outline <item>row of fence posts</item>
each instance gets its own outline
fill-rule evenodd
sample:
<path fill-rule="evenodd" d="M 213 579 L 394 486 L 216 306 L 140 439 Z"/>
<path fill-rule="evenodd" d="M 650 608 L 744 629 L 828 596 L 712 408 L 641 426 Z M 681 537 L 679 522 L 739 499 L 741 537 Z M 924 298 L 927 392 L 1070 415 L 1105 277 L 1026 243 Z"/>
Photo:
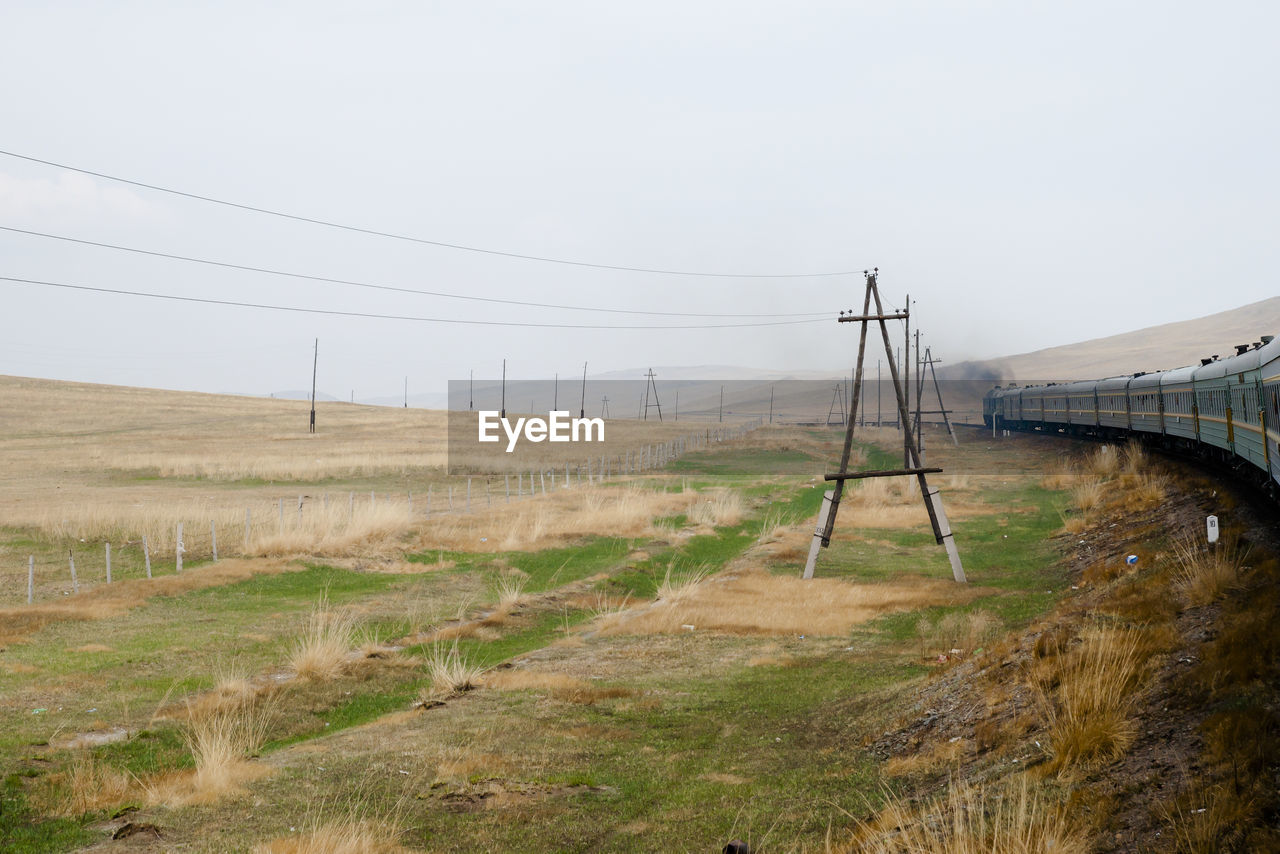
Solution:
<path fill-rule="evenodd" d="M 640 474 L 661 468 L 691 450 L 699 450 L 714 444 L 743 436 L 762 423 L 758 421 L 730 428 L 710 429 L 663 443 L 647 445 L 636 451 L 629 450 L 613 459 L 601 455 L 598 464 L 591 457 L 578 466 L 575 473 L 571 464 L 566 461 L 561 488 L 569 488 L 575 480 L 581 486 L 584 473 L 588 484 L 603 482 L 607 477 Z M 547 495 L 549 479 L 551 489 L 555 490 L 558 468 L 528 471 L 528 496 Z M 182 573 L 185 553 L 184 523 L 178 522 L 176 526 L 175 555 L 175 573 Z M 27 604 L 34 601 L 35 556 L 28 555 Z M 252 538 L 252 511 L 246 506 L 244 525 L 244 552 L 248 554 Z M 153 578 L 151 554 L 146 535 L 141 538 L 146 578 Z M 74 551 L 68 549 L 68 560 L 73 592 L 78 594 L 79 586 Z M 113 582 L 111 543 L 105 543 L 105 574 L 107 585 Z M 218 562 L 217 522 L 210 521 L 212 561 Z M 472 511 L 473 477 L 468 477 L 466 483 L 465 513 Z M 525 497 L 525 471 L 516 472 L 516 498 Z M 285 498 L 277 501 L 280 534 L 285 532 Z M 504 476 L 505 503 L 510 503 L 512 495 L 511 475 Z M 432 515 L 433 487 L 428 486 L 424 516 Z M 485 507 L 492 507 L 490 479 L 485 478 Z M 348 520 L 353 519 L 355 511 L 355 492 L 351 491 L 348 503 Z M 304 496 L 298 495 L 297 524 L 301 526 L 303 518 Z M 448 512 L 454 510 L 454 484 L 448 484 Z M 414 500 L 412 490 L 407 494 L 409 514 L 413 514 Z M 370 491 L 370 505 L 377 506 L 376 491 Z M 323 496 L 325 511 L 329 506 L 329 494 Z"/>

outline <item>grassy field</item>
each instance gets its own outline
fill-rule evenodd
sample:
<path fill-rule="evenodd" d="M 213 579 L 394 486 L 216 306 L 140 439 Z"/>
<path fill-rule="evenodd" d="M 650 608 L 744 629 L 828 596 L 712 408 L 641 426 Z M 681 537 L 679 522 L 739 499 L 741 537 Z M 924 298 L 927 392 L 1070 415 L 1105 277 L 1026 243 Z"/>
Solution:
<path fill-rule="evenodd" d="M 1124 755 L 1136 708 L 1109 709 L 1115 729 L 1102 746 L 1066 732 L 1078 704 L 1062 685 L 1090 683 L 1087 653 L 1017 656 L 1077 608 L 1081 578 L 1064 555 L 1064 537 L 1088 537 L 1102 514 L 1149 514 L 1164 493 L 1142 457 L 1084 462 L 1066 441 L 964 432 L 958 448 L 931 435 L 929 445 L 970 583 L 956 585 L 915 490 L 881 479 L 850 491 L 814 581 L 799 579 L 828 470 L 839 453 L 838 431 L 771 427 L 674 461 L 662 473 L 606 480 L 451 514 L 393 509 L 357 526 L 332 497 L 333 522 L 264 536 L 245 554 L 145 576 L 126 556 L 112 585 L 93 577 L 74 595 L 65 581 L 43 582 L 35 605 L 16 601 L 28 551 L 52 563 L 69 539 L 49 526 L 49 478 L 96 502 L 174 503 L 189 490 L 236 507 L 247 495 L 325 487 L 334 495 L 447 483 L 428 448 L 430 414 L 332 405 L 330 447 L 371 443 L 333 466 L 301 465 L 308 437 L 289 434 L 282 402 L 244 401 L 237 418 L 165 433 L 192 461 L 180 469 L 140 464 L 147 442 L 137 400 L 118 404 L 118 445 L 99 420 L 39 418 L 0 437 L 8 448 L 58 446 L 56 454 L 5 454 L 4 501 L 39 491 L 46 506 L 0 531 L 8 605 L 0 614 L 0 766 L 5 769 L 0 834 L 4 850 L 383 851 L 583 850 L 718 850 L 735 837 L 762 851 L 942 850 L 939 844 L 895 848 L 880 826 L 910 827 L 919 810 L 990 815 L 975 850 L 1082 851 L 1116 811 L 1091 805 L 1088 820 L 1056 824 L 1082 788 L 1077 776 Z M 967 668 L 980 668 L 982 719 L 955 737 L 895 736 L 920 720 L 919 707 Z M 1130 695 L 1154 676 L 1131 662 L 1159 655 L 1170 637 L 1126 624 L 1078 632 Z M 1061 847 L 1001 848 L 995 829 L 1021 790 L 1023 823 L 1053 829 Z M 859 461 L 891 465 L 901 441 L 890 432 L 859 442 Z M 169 395 L 178 419 L 194 423 L 227 399 Z M 93 398 L 105 408 L 115 391 L 72 386 L 43 392 Z M 1221 589 L 1195 580 L 1195 595 L 1216 602 Z M 1138 533 L 1167 551 L 1169 530 Z M 201 467 L 239 474 L 228 481 L 194 473 Z M 979 788 L 946 788 L 952 770 Z M 262 485 L 253 464 L 278 479 Z"/>

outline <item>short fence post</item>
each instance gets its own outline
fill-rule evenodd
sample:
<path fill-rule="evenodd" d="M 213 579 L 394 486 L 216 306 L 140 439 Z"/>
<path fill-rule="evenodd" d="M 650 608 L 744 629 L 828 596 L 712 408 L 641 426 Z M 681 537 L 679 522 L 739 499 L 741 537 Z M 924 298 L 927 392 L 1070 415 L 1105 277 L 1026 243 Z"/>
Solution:
<path fill-rule="evenodd" d="M 283 498 L 278 499 L 279 513 L 279 531 L 282 536 L 284 532 L 284 521 Z"/>
<path fill-rule="evenodd" d="M 354 515 L 354 493 L 353 491 L 349 493 L 349 521 L 353 519 Z"/>
<path fill-rule="evenodd" d="M 215 564 L 218 560 L 216 525 L 216 521 L 211 521 L 211 538 L 212 558 Z"/>
<path fill-rule="evenodd" d="M 488 477 L 486 475 L 485 486 L 486 507 L 492 507 L 491 493 L 490 490 L 490 482 Z"/>
<path fill-rule="evenodd" d="M 523 495 L 523 472 L 519 471 L 517 477 L 518 475 L 517 488 L 517 497 Z"/>
<path fill-rule="evenodd" d="M 303 508 L 303 496 L 299 495 L 298 499 L 297 512 L 298 517 L 297 522 L 297 526 L 300 528 L 302 524 Z"/>
<path fill-rule="evenodd" d="M 545 472 L 539 471 L 539 479 L 541 487 L 542 494 L 545 496 L 547 494 Z"/>
<path fill-rule="evenodd" d="M 111 546 L 108 541 L 105 546 L 106 583 L 111 585 L 112 581 L 111 554 Z"/>
<path fill-rule="evenodd" d="M 34 577 L 34 556 L 29 556 L 28 580 L 27 591 L 27 603 L 32 605 L 33 599 Z"/>
<path fill-rule="evenodd" d="M 183 568 L 183 554 L 185 550 L 183 540 L 183 522 L 177 523 L 177 532 L 175 550 L 175 556 L 176 572 L 181 573 Z"/>
<path fill-rule="evenodd" d="M 467 483 L 466 508 L 467 513 L 471 512 L 472 479 L 472 478 L 468 476 Z"/>
<path fill-rule="evenodd" d="M 144 535 L 142 539 L 146 576 L 148 579 L 152 578 L 152 573 L 148 541 L 146 536 Z"/>
<path fill-rule="evenodd" d="M 430 517 L 432 506 L 432 502 L 433 486 L 429 484 L 428 491 L 426 509 L 426 515 Z"/>
<path fill-rule="evenodd" d="M 410 516 L 412 516 L 414 507 L 413 502 L 413 496 L 412 491 L 408 491 L 408 508 Z"/>
<path fill-rule="evenodd" d="M 453 485 L 449 483 L 448 490 L 448 506 L 450 510 L 453 510 Z"/>
<path fill-rule="evenodd" d="M 251 529 L 251 513 L 250 508 L 246 507 L 245 515 L 244 536 L 244 554 L 248 554 L 250 549 Z"/>
<path fill-rule="evenodd" d="M 73 588 L 73 592 L 78 593 L 79 588 L 78 585 L 78 581 L 76 572 L 73 551 L 69 548 L 69 555 L 70 571 Z"/>
<path fill-rule="evenodd" d="M 505 495 L 505 499 L 506 503 L 510 503 L 510 489 L 509 474 L 505 474 L 504 477 Z"/>

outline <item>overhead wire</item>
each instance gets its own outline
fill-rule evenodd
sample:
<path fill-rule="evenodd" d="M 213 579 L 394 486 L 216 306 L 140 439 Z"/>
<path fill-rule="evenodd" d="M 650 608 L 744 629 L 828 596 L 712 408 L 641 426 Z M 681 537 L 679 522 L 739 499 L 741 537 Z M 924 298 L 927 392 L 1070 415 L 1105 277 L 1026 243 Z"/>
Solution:
<path fill-rule="evenodd" d="M 479 296 L 387 285 L 266 268 L 126 246 L 0 225 L 1 231 L 179 261 L 317 282 L 410 294 L 489 303 L 560 310 L 639 315 L 682 317 L 722 317 L 745 318 L 788 317 L 829 317 L 831 312 L 775 313 L 758 314 L 748 313 L 706 313 L 624 309 L 548 303 Z"/>
<path fill-rule="evenodd" d="M 77 291 L 140 297 L 164 300 L 300 313 L 373 319 L 461 325 L 533 328 L 617 330 L 689 330 L 783 326 L 823 322 L 823 318 L 716 324 L 642 325 L 551 323 L 515 321 L 481 320 L 389 314 L 291 306 L 137 291 L 5 276 L 0 276 L 0 281 Z"/>
<path fill-rule="evenodd" d="M 352 225 L 226 200 L 139 181 L 4 150 L 0 150 L 0 154 L 16 159 L 62 169 L 127 185 L 226 207 L 299 222 L 373 236 L 462 251 L 521 260 L 588 268 L 661 275 L 719 278 L 752 279 L 778 279 L 827 278 L 863 273 L 862 269 L 803 273 L 733 273 L 669 269 L 600 263 L 528 254 L 449 242 Z"/>

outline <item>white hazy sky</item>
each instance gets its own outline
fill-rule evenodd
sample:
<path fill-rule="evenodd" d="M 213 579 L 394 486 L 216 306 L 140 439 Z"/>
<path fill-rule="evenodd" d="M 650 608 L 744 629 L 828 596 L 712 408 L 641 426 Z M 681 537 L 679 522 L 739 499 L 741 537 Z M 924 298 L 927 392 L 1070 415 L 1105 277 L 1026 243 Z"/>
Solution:
<path fill-rule="evenodd" d="M 325 220 L 478 247 L 614 265 L 740 273 L 805 273 L 881 267 L 881 287 L 895 305 L 910 291 L 924 336 L 945 361 L 1021 352 L 1219 311 L 1275 295 L 1280 195 L 1277 32 L 1280 6 L 1264 2 L 714 2 L 298 3 L 8 2 L 0 16 L 0 150 L 157 185 Z M 198 390 L 260 393 L 309 385 L 312 339 L 320 338 L 320 388 L 341 397 L 386 395 L 443 390 L 446 379 L 497 375 L 504 355 L 517 378 L 662 365 L 735 365 L 773 369 L 845 369 L 857 339 L 832 319 L 803 325 L 701 330 L 556 330 L 343 318 L 155 300 L 1 282 L 0 373 Z M 522 261 L 377 238 L 210 205 L 0 155 L 0 226 L 327 277 L 477 296 L 636 310 L 703 313 L 833 312 L 860 303 L 862 278 L 735 279 L 659 276 Z M 185 296 L 359 312 L 516 322 L 645 325 L 729 321 L 523 308 L 368 290 L 196 265 L 0 231 L 0 276 Z"/>

